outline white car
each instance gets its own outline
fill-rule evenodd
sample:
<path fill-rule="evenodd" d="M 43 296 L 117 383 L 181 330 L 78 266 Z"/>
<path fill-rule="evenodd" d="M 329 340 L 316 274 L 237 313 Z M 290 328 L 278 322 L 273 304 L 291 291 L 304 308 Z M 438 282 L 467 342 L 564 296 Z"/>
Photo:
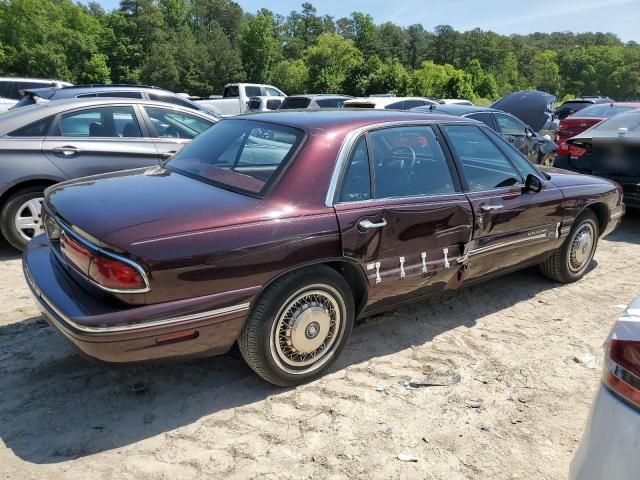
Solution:
<path fill-rule="evenodd" d="M 617 320 L 605 344 L 605 362 L 601 384 L 596 395 L 581 443 L 571 463 L 570 480 L 626 480 L 640 478 L 640 296 L 634 300 Z"/>
<path fill-rule="evenodd" d="M 49 87 L 60 88 L 66 86 L 72 86 L 71 83 L 56 80 L 29 78 L 16 77 L 0 77 L 0 112 L 10 109 L 13 106 L 19 101 L 21 97 L 19 92 L 25 89 L 44 88 Z"/>
<path fill-rule="evenodd" d="M 378 109 L 401 110 L 409 110 L 413 108 L 434 105 L 438 105 L 437 101 L 432 100 L 422 97 L 402 97 L 380 96 L 371 96 L 369 97 L 364 97 L 348 100 L 343 103 L 343 108 L 361 108 Z"/>
<path fill-rule="evenodd" d="M 236 115 L 249 112 L 249 103 L 251 98 L 264 96 L 279 97 L 287 96 L 282 91 L 275 87 L 270 85 L 242 83 L 234 83 L 225 85 L 223 92 L 222 98 L 209 98 L 205 100 L 198 100 L 197 103 L 201 104 L 210 111 L 223 117 Z"/>
<path fill-rule="evenodd" d="M 471 101 L 464 99 L 442 99 L 439 101 L 443 104 L 463 105 L 468 106 L 474 106 L 474 105 Z"/>

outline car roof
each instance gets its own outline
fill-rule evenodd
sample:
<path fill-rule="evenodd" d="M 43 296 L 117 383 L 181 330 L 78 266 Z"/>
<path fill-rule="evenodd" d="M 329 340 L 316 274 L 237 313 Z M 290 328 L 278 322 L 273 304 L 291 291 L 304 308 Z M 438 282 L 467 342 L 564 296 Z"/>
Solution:
<path fill-rule="evenodd" d="M 64 99 L 35 104 L 7 111 L 0 114 L 0 137 L 19 128 L 48 117 L 72 109 L 76 107 L 80 108 L 84 106 L 101 106 L 129 104 L 139 104 L 181 111 L 192 114 L 207 117 L 214 121 L 218 120 L 215 116 L 210 115 L 203 111 L 199 111 L 173 104 L 159 101 L 141 99 L 98 97 L 76 99 L 75 98 Z"/>
<path fill-rule="evenodd" d="M 424 97 L 360 97 L 348 100 L 345 104 L 349 103 L 352 104 L 358 103 L 359 104 L 364 104 L 368 103 L 373 104 L 379 106 L 385 106 L 391 104 L 409 100 L 430 100 Z"/>
<path fill-rule="evenodd" d="M 427 107 L 416 107 L 410 110 L 412 111 L 430 113 L 444 113 L 444 114 L 460 116 L 472 113 L 481 112 L 489 112 L 506 113 L 499 110 L 488 107 L 473 106 L 457 104 L 439 104 Z"/>
<path fill-rule="evenodd" d="M 398 122 L 425 121 L 431 123 L 453 122 L 480 123 L 473 120 L 453 117 L 449 115 L 438 115 L 404 111 L 365 109 L 342 109 L 338 110 L 280 110 L 276 112 L 253 113 L 236 116 L 221 121 L 244 120 L 264 121 L 293 127 L 305 130 L 311 130 L 315 129 L 330 130 L 348 128 L 354 129 L 370 125 Z"/>
<path fill-rule="evenodd" d="M 287 97 L 292 98 L 307 98 L 311 99 L 322 98 L 342 98 L 353 99 L 354 97 L 348 95 L 340 94 L 297 94 L 293 95 L 290 95 Z"/>

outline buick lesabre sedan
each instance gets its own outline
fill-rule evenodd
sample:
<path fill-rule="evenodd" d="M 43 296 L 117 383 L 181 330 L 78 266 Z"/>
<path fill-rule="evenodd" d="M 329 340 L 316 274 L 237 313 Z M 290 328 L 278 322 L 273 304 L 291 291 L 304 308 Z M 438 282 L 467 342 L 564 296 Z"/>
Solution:
<path fill-rule="evenodd" d="M 461 286 L 537 263 L 547 277 L 560 282 L 578 281 L 589 268 L 599 238 L 613 229 L 624 212 L 620 188 L 610 181 L 541 167 L 538 171 L 508 143 L 480 122 L 456 117 L 380 111 L 299 112 L 252 114 L 220 121 L 162 166 L 102 175 L 55 185 L 46 191 L 43 208 L 46 233 L 29 242 L 24 255 L 24 272 L 36 299 L 48 321 L 82 353 L 99 360 L 118 363 L 225 353 L 236 341 L 243 356 L 254 371 L 269 382 L 284 386 L 302 383 L 323 373 L 343 350 L 356 318 L 389 309 L 399 303 Z"/>

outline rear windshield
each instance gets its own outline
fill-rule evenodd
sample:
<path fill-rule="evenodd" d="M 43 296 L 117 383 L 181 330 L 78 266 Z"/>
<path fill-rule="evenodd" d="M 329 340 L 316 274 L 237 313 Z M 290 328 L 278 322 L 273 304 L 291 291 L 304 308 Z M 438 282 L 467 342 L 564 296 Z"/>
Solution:
<path fill-rule="evenodd" d="M 228 189 L 261 197 L 276 179 L 294 153 L 304 137 L 304 133 L 300 130 L 280 125 L 250 120 L 226 119 L 219 122 L 193 141 L 167 162 L 166 167 L 170 170 Z"/>
<path fill-rule="evenodd" d="M 287 109 L 304 109 L 308 107 L 311 102 L 311 99 L 304 97 L 286 97 L 283 101 L 279 108 L 280 110 Z"/>
<path fill-rule="evenodd" d="M 598 105 L 595 105 L 588 107 L 581 110 L 572 116 L 583 118 L 608 118 L 618 114 L 632 109 L 632 107 L 626 106 Z"/>
<path fill-rule="evenodd" d="M 640 110 L 634 109 L 608 119 L 598 124 L 594 127 L 592 127 L 593 130 L 617 132 L 619 128 L 626 128 L 630 132 L 640 131 Z"/>

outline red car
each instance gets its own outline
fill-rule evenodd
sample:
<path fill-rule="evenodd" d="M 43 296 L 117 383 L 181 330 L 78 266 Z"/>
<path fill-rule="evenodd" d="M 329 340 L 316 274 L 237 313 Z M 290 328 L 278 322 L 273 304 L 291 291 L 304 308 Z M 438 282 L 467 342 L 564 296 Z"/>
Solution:
<path fill-rule="evenodd" d="M 541 264 L 543 273 L 558 282 L 572 282 L 582 277 L 588 269 L 599 238 L 615 228 L 624 212 L 620 188 L 608 180 L 550 169 L 536 169 L 507 142 L 482 123 L 464 118 L 389 111 L 364 110 L 266 113 L 223 119 L 162 166 L 103 175 L 60 184 L 47 190 L 43 207 L 46 234 L 28 242 L 23 261 L 25 276 L 44 315 L 78 350 L 93 358 L 117 363 L 224 353 L 237 341 L 244 359 L 261 377 L 277 385 L 295 385 L 320 375 L 335 360 L 347 342 L 355 319 L 394 307 L 403 302 L 472 283 L 530 265 Z"/>
<path fill-rule="evenodd" d="M 581 133 L 587 129 L 606 119 L 629 110 L 640 108 L 640 103 L 636 102 L 613 102 L 605 104 L 598 104 L 587 107 L 561 120 L 556 134 L 555 141 L 558 146 L 557 155 L 560 156 L 570 155 L 569 146 L 565 141 Z"/>

